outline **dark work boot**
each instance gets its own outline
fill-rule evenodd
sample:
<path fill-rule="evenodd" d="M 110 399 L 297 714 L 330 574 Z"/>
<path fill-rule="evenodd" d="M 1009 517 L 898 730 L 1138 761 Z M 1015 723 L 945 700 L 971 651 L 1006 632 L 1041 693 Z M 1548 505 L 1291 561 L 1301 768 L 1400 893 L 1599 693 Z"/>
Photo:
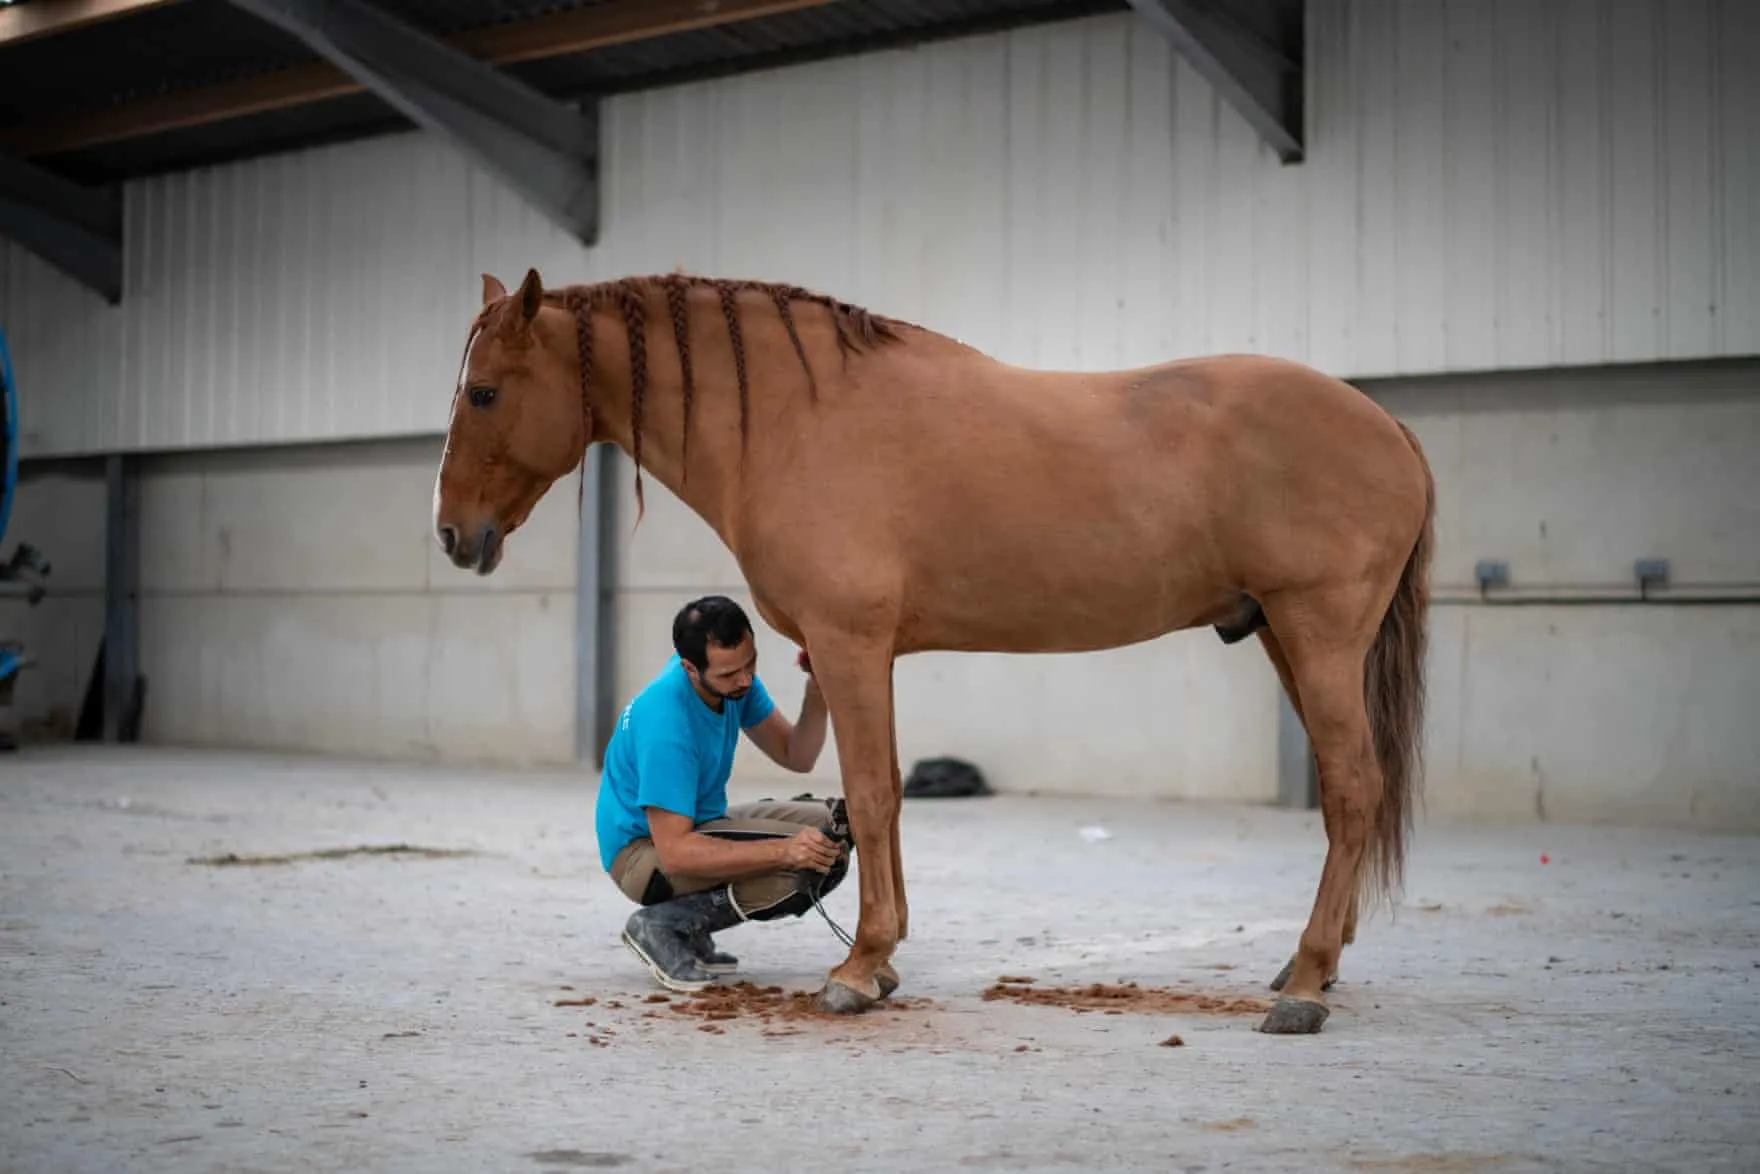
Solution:
<path fill-rule="evenodd" d="M 657 982 L 668 989 L 682 993 L 696 993 L 714 984 L 715 975 L 704 969 L 694 954 L 691 945 L 691 938 L 700 919 L 686 904 L 701 894 L 695 894 L 638 909 L 628 920 L 621 936 L 622 942 L 649 970 Z"/>
<path fill-rule="evenodd" d="M 744 920 L 731 898 L 730 886 L 722 886 L 706 893 L 694 894 L 695 898 L 703 898 L 706 909 L 703 920 L 694 923 L 689 940 L 691 948 L 703 970 L 713 974 L 731 973 L 738 970 L 738 958 L 716 948 L 711 934 L 735 926 Z"/>
<path fill-rule="evenodd" d="M 706 892 L 692 892 L 688 898 L 676 898 L 673 905 L 688 902 L 695 918 L 690 929 L 690 949 L 697 958 L 697 964 L 715 976 L 738 971 L 740 960 L 715 948 L 715 939 L 708 935 L 732 928 L 744 920 L 732 897 L 732 885 L 721 885 Z"/>

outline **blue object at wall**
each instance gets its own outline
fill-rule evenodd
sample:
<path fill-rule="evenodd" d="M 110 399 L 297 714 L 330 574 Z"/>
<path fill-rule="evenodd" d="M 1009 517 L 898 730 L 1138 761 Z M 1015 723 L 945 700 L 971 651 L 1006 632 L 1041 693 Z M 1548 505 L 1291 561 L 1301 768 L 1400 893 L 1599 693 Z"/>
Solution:
<path fill-rule="evenodd" d="M 3 403 L 0 408 L 3 413 L 3 438 L 4 454 L 3 487 L 0 487 L 0 541 L 3 541 L 9 521 L 17 475 L 18 455 L 17 433 L 18 423 L 17 401 L 13 370 L 4 331 L 0 328 L 0 382 L 3 386 Z"/>

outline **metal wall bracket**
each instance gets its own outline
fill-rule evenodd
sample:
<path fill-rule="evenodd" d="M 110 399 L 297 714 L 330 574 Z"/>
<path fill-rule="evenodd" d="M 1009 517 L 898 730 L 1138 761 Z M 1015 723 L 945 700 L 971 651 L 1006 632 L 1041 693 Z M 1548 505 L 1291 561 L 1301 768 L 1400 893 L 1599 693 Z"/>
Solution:
<path fill-rule="evenodd" d="M 1510 580 L 1509 563 L 1496 560 L 1479 560 L 1475 565 L 1475 579 L 1481 591 L 1493 588 L 1508 587 Z"/>
<path fill-rule="evenodd" d="M 122 200 L 118 191 L 82 187 L 38 166 L 0 154 L 0 235 L 5 235 L 103 297 L 109 305 L 119 304 L 122 294 Z"/>
<path fill-rule="evenodd" d="M 1132 8 L 1172 44 L 1176 51 L 1218 90 L 1286 164 L 1300 162 L 1305 154 L 1305 41 L 1304 0 L 1129 0 Z"/>
<path fill-rule="evenodd" d="M 235 5 L 292 34 L 421 127 L 448 140 L 463 153 L 504 180 L 560 226 L 588 246 L 596 243 L 599 229 L 599 119 L 595 101 L 576 109 L 559 101 L 362 0 L 230 0 Z"/>
<path fill-rule="evenodd" d="M 1643 591 L 1658 587 L 1667 587 L 1671 570 L 1670 560 L 1663 558 L 1641 558 L 1635 561 L 1633 573 Z"/>

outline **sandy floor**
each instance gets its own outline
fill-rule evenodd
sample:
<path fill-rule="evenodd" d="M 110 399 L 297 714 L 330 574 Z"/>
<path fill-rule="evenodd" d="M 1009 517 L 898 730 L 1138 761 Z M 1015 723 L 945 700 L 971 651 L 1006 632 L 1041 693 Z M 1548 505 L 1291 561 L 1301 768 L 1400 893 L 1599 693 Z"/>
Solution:
<path fill-rule="evenodd" d="M 813 989 L 843 951 L 818 916 L 723 934 L 755 988 L 709 1000 L 662 1000 L 615 937 L 630 909 L 595 864 L 589 784 L 566 776 L 415 769 L 247 756 L 76 750 L 0 757 L 0 1171 L 561 1171 L 1298 1170 L 1303 1171 L 1756 1170 L 1760 1158 L 1760 840 L 1612 829 L 1420 827 L 1404 905 L 1366 925 L 1345 963 L 1325 1033 L 1297 1040 L 1257 1034 L 1258 1002 L 1301 931 L 1324 845 L 1316 816 L 1250 809 L 1018 798 L 907 803 L 904 839 L 914 918 L 894 1007 L 851 1021 L 804 1016 L 791 993 Z M 400 844 L 460 853 L 355 855 L 248 865 L 192 864 L 190 858 Z M 1018 992 L 1101 983 L 1081 1011 Z M 854 875 L 827 908 L 854 929 Z"/>

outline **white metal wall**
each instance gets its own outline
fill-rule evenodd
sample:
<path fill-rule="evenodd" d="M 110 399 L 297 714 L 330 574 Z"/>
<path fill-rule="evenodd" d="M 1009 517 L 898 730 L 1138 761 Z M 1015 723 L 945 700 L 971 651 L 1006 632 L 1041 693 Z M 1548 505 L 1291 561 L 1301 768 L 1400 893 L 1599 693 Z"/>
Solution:
<path fill-rule="evenodd" d="M 1202 351 L 1268 350 L 1353 376 L 1740 355 L 1760 351 L 1760 85 L 1760 5 L 1747 0 L 1313 0 L 1310 159 L 1285 169 L 1152 30 L 1127 13 L 620 97 L 606 108 L 604 245 L 584 251 L 434 139 L 410 134 L 242 163 L 130 185 L 125 304 L 112 311 L 13 246 L 0 246 L 0 306 L 24 387 L 28 453 L 195 446 L 439 431 L 480 270 L 516 278 L 533 263 L 555 284 L 675 267 L 799 281 L 921 321 L 1023 364 L 1098 368 Z"/>

